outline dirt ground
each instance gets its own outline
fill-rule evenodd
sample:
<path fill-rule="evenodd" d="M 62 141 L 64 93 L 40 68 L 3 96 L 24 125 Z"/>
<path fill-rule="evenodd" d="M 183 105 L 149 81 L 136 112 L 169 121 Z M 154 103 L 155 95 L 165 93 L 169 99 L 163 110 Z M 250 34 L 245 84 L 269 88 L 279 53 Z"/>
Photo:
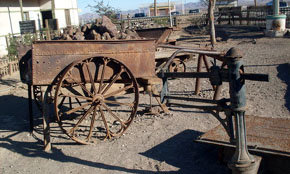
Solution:
<path fill-rule="evenodd" d="M 172 105 L 169 114 L 147 115 L 141 112 L 149 102 L 149 96 L 140 94 L 139 111 L 134 122 L 123 137 L 110 141 L 99 142 L 95 145 L 79 145 L 63 134 L 56 123 L 51 123 L 52 151 L 48 153 L 44 152 L 42 147 L 41 114 L 34 105 L 35 130 L 32 136 L 28 131 L 28 113 L 26 85 L 19 83 L 18 74 L 0 81 L 1 88 L 10 90 L 0 90 L 0 121 L 0 173 L 30 173 L 120 173 L 169 173 L 220 174 L 229 173 L 227 166 L 219 161 L 217 146 L 195 143 L 194 139 L 204 133 L 220 124 L 211 114 L 196 109 Z M 247 81 L 247 109 L 246 114 L 267 117 L 290 118 L 290 38 L 265 38 L 259 29 L 247 27 L 228 27 L 224 28 L 218 27 L 218 36 L 220 41 L 215 48 L 220 51 L 235 47 L 240 48 L 244 54 L 245 71 L 253 73 L 265 73 L 270 75 L 270 82 L 261 82 Z M 208 43 L 208 36 L 187 33 L 182 30 L 174 34 L 179 37 L 178 42 L 180 46 L 195 47 L 203 46 Z M 195 97 L 194 93 L 195 79 L 176 79 L 170 81 L 170 90 L 188 97 Z M 201 94 L 197 97 L 210 98 L 214 95 L 208 80 L 203 80 Z M 187 62 L 187 71 L 196 71 L 197 59 Z M 228 97 L 228 87 L 225 83 L 222 92 L 222 97 Z M 185 100 L 180 104 L 189 104 Z"/>

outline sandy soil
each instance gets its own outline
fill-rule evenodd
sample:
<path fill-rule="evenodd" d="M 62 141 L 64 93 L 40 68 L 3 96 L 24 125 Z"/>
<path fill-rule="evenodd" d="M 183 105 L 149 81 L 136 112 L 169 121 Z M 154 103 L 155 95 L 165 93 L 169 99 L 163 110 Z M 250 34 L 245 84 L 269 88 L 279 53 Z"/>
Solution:
<path fill-rule="evenodd" d="M 229 172 L 226 165 L 218 161 L 218 150 L 215 146 L 195 143 L 194 139 L 203 133 L 217 126 L 219 122 L 209 114 L 197 109 L 172 106 L 169 114 L 151 115 L 146 115 L 139 112 L 134 122 L 129 128 L 125 135 L 118 139 L 98 143 L 94 145 L 78 145 L 61 132 L 56 123 L 51 123 L 52 151 L 48 153 L 43 152 L 42 144 L 41 119 L 40 112 L 34 107 L 35 126 L 36 131 L 31 135 L 28 131 L 28 122 L 27 96 L 26 85 L 19 83 L 17 75 L 0 81 L 1 89 L 10 86 L 10 91 L 1 91 L 0 102 L 0 117 L 1 121 L 0 128 L 0 173 L 75 173 L 183 173 L 208 174 L 212 173 L 221 174 Z M 264 38 L 261 31 L 243 27 L 238 29 L 234 28 L 219 29 L 220 37 L 224 40 L 217 44 L 216 50 L 227 50 L 232 47 L 239 47 L 244 52 L 245 72 L 266 73 L 270 75 L 270 82 L 259 82 L 247 81 L 247 114 L 265 117 L 279 117 L 290 118 L 290 38 Z M 170 81 L 170 90 L 193 98 L 195 80 L 189 79 L 176 79 Z M 191 35 L 184 32 L 176 32 L 175 34 L 180 36 L 179 44 L 183 46 L 194 47 L 208 43 L 208 36 Z M 208 80 L 203 80 L 202 91 L 198 97 L 211 98 L 213 94 Z M 149 96 L 140 94 L 140 112 L 149 102 Z M 186 63 L 189 71 L 194 71 L 196 67 L 196 59 Z M 223 97 L 228 97 L 228 88 L 225 83 L 222 92 Z M 181 104 L 189 104 L 184 100 Z"/>

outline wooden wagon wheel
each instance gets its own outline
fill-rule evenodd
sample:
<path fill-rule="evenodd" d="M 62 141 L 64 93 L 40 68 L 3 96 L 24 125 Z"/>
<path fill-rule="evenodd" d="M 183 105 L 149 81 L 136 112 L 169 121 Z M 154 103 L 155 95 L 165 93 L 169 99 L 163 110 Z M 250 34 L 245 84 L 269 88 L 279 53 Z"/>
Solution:
<path fill-rule="evenodd" d="M 139 94 L 137 82 L 130 70 L 123 64 L 119 61 L 111 58 L 103 57 L 94 57 L 75 62 L 66 68 L 57 85 L 54 101 L 55 111 L 58 123 L 64 132 L 75 141 L 84 144 L 90 144 L 95 142 L 95 139 L 103 139 L 103 140 L 121 136 L 127 129 L 132 122 L 136 114 L 138 104 Z M 70 97 L 72 101 L 68 101 Z"/>
<path fill-rule="evenodd" d="M 168 67 L 169 72 L 186 72 L 186 67 L 185 63 L 181 60 L 177 58 L 175 58 Z"/>

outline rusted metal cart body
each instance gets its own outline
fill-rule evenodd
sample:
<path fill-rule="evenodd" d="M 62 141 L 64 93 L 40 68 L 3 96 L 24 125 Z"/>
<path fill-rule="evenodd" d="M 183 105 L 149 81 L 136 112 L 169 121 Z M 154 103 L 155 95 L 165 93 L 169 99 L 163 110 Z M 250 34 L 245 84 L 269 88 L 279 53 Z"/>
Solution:
<path fill-rule="evenodd" d="M 133 73 L 135 78 L 155 77 L 155 66 L 154 62 L 155 58 L 155 51 L 154 40 L 132 40 L 128 41 L 38 41 L 33 44 L 32 49 L 32 61 L 30 66 L 31 76 L 23 82 L 33 85 L 51 85 L 57 76 L 70 64 L 77 60 L 81 60 L 85 58 L 100 56 L 113 58 L 125 64 Z M 24 77 L 23 72 L 21 76 Z"/>

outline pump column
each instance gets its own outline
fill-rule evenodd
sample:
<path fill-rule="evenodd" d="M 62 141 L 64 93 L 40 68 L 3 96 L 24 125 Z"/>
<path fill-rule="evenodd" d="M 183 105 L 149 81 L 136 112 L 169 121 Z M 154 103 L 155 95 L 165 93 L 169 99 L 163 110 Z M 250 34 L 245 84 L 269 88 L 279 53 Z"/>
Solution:
<path fill-rule="evenodd" d="M 261 159 L 260 157 L 256 157 L 252 155 L 248 152 L 246 136 L 245 112 L 246 102 L 246 97 L 245 80 L 240 77 L 244 70 L 243 67 L 242 56 L 241 51 L 235 48 L 231 48 L 227 53 L 225 57 L 228 65 L 229 72 L 228 77 L 229 75 L 230 99 L 231 105 L 230 105 L 235 126 L 234 136 L 235 134 L 236 149 L 234 154 L 231 160 L 228 164 L 229 168 L 231 169 L 233 174 L 257 174 Z"/>

